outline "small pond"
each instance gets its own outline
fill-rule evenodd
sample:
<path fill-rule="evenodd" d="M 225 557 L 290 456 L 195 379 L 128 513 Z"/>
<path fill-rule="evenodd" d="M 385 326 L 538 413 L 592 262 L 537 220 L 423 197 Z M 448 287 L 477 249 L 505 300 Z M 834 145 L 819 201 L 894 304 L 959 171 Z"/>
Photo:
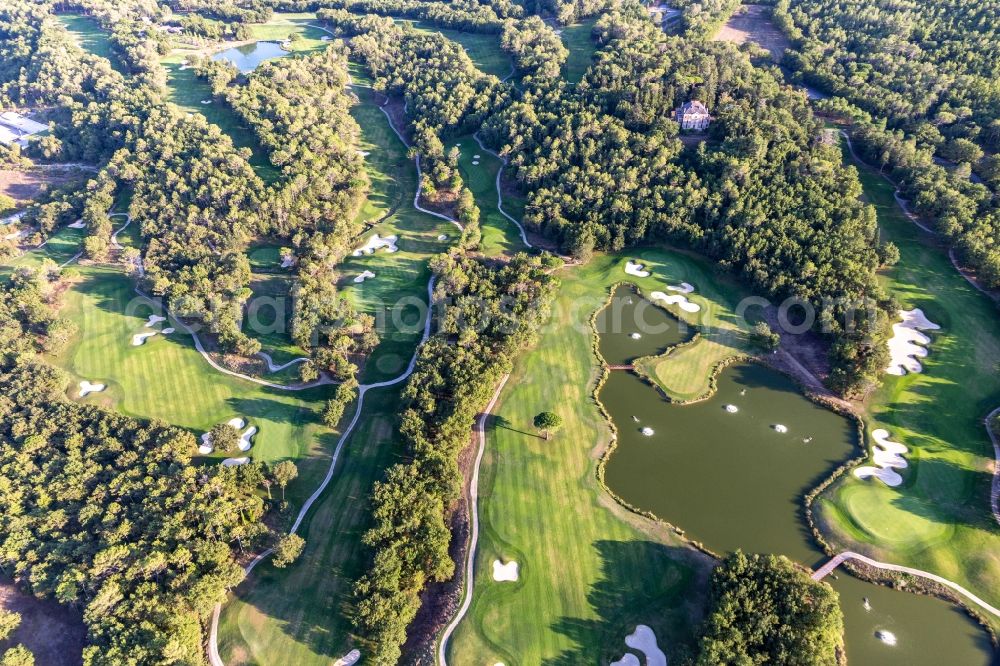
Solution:
<path fill-rule="evenodd" d="M 855 455 L 857 434 L 853 421 L 808 401 L 790 378 L 755 364 L 738 364 L 724 370 L 717 379 L 717 391 L 710 399 L 687 405 L 672 405 L 655 389 L 629 370 L 613 370 L 599 394 L 618 430 L 618 444 L 606 464 L 605 479 L 609 487 L 631 505 L 657 514 L 716 552 L 744 551 L 783 554 L 812 569 L 825 560 L 804 520 L 802 497 L 843 461 Z M 990 664 L 992 653 L 987 634 L 958 607 L 933 598 L 894 590 L 861 581 L 840 570 L 826 579 L 842 596 L 849 663 L 888 665 Z M 691 336 L 677 322 L 656 334 L 648 326 L 640 339 L 632 340 L 629 325 L 601 329 L 602 321 L 642 322 L 628 313 L 643 312 L 648 323 L 660 323 L 661 314 L 673 320 L 669 314 L 643 300 L 630 287 L 619 287 L 612 302 L 598 318 L 599 348 L 609 364 L 622 366 L 638 356 L 656 353 Z M 877 638 L 874 632 L 888 630 L 897 636 L 897 646 L 888 646 Z M 611 308 L 620 307 L 624 314 L 611 316 Z"/>
<path fill-rule="evenodd" d="M 284 50 L 276 41 L 259 41 L 258 42 L 230 48 L 211 55 L 211 60 L 226 60 L 235 66 L 240 72 L 245 74 L 253 71 L 262 63 L 269 60 L 290 55 L 289 51 Z"/>

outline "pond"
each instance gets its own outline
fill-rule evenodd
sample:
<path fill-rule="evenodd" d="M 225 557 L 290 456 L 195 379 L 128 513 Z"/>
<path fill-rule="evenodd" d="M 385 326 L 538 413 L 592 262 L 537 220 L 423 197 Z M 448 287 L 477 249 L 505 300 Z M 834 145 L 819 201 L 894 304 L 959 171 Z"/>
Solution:
<path fill-rule="evenodd" d="M 612 490 L 630 504 L 653 513 L 686 531 L 687 536 L 720 553 L 735 550 L 783 554 L 812 569 L 827 558 L 817 547 L 803 516 L 802 497 L 843 461 L 855 454 L 857 435 L 855 423 L 808 400 L 790 379 L 766 367 L 739 363 L 723 371 L 717 380 L 717 392 L 709 399 L 688 405 L 672 405 L 654 388 L 630 371 L 613 369 L 599 396 L 618 429 L 618 444 L 606 464 L 605 481 Z M 841 595 L 849 662 L 861 664 L 989 664 L 992 653 L 987 634 L 960 609 L 939 600 L 881 587 L 853 578 L 842 570 L 827 579 Z M 627 327 L 599 335 L 599 346 L 609 364 L 626 364 L 625 341 L 631 341 Z M 640 340 L 643 354 L 654 353 L 682 340 L 676 324 L 658 335 L 647 331 Z M 892 648 L 874 636 L 880 630 L 892 631 L 899 641 Z M 647 321 L 656 321 L 651 311 L 660 309 L 633 303 L 631 308 L 648 312 Z"/>
<path fill-rule="evenodd" d="M 230 48 L 211 55 L 212 60 L 226 60 L 235 66 L 241 73 L 245 74 L 253 71 L 262 63 L 269 60 L 290 55 L 290 52 L 283 49 L 278 42 L 271 41 L 258 41 L 258 42 Z"/>

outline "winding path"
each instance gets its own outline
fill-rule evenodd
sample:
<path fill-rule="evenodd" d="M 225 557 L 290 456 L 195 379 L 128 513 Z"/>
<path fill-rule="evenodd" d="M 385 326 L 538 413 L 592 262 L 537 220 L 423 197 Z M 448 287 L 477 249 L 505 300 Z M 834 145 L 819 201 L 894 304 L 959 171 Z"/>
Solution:
<path fill-rule="evenodd" d="M 985 601 L 961 586 L 949 580 L 931 573 L 917 569 L 877 561 L 852 551 L 844 551 L 834 557 L 812 574 L 812 579 L 819 581 L 829 574 L 846 560 L 856 560 L 873 567 L 884 570 L 904 573 L 934 581 L 959 593 L 975 603 L 995 616 L 1000 618 L 1000 610 Z"/>
<path fill-rule="evenodd" d="M 474 582 L 474 567 L 479 531 L 478 504 L 478 489 L 480 468 L 486 445 L 486 423 L 510 375 L 503 377 L 490 402 L 481 415 L 476 425 L 476 430 L 478 437 L 478 450 L 472 470 L 469 489 L 470 501 L 470 536 L 466 555 L 465 572 L 466 585 L 463 601 L 455 616 L 442 633 L 438 647 L 438 662 L 440 666 L 447 666 L 446 652 L 448 643 L 453 632 L 464 618 L 472 602 Z"/>
<path fill-rule="evenodd" d="M 480 138 L 477 131 L 473 136 L 480 148 L 482 150 L 492 155 L 503 162 L 498 170 L 495 184 L 497 192 L 497 208 L 499 212 L 517 227 L 520 233 L 523 244 L 530 249 L 534 247 L 527 239 L 526 232 L 522 224 L 503 209 L 503 198 L 501 188 L 501 181 L 504 168 L 508 165 L 508 160 L 492 150 L 485 147 Z"/>
<path fill-rule="evenodd" d="M 418 358 L 420 347 L 429 337 L 432 323 L 433 290 L 437 278 L 431 277 L 427 289 L 429 306 L 421 339 L 405 371 L 393 379 L 359 386 L 355 410 L 352 419 L 341 435 L 333 452 L 325 477 L 317 488 L 304 503 L 288 533 L 295 534 L 313 505 L 322 495 L 332 480 L 343 448 L 360 419 L 363 409 L 365 396 L 369 390 L 396 385 L 408 379 L 413 372 Z M 223 604 L 217 603 L 213 610 L 209 638 L 209 659 L 212 666 L 226 666 L 218 651 L 218 625 Z M 263 561 L 274 552 L 269 548 L 255 557 L 244 569 L 246 578 Z"/>

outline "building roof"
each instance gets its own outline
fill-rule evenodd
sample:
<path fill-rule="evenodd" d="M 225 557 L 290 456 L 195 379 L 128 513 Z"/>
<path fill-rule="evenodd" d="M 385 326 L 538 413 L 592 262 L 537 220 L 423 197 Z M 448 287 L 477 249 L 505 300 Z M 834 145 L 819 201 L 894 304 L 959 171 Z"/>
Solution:
<path fill-rule="evenodd" d="M 19 134 L 4 126 L 0 125 L 0 144 L 8 146 L 18 142 L 20 136 Z"/>
<path fill-rule="evenodd" d="M 24 134 L 35 134 L 47 130 L 48 126 L 25 117 L 18 113 L 11 111 L 0 113 L 0 125 L 4 126 L 13 131 L 19 135 Z"/>
<path fill-rule="evenodd" d="M 704 104 L 697 100 L 693 100 L 687 102 L 682 105 L 680 110 L 682 114 L 686 115 L 689 114 L 701 114 L 708 115 L 708 111 Z"/>

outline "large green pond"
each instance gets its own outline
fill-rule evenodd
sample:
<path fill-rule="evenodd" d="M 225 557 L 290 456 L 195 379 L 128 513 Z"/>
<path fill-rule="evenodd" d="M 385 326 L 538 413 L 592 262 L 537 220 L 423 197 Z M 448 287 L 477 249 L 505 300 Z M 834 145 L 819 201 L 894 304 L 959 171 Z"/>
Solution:
<path fill-rule="evenodd" d="M 253 71 L 265 61 L 290 55 L 290 52 L 282 48 L 278 43 L 271 41 L 260 41 L 253 43 L 230 48 L 211 55 L 211 60 L 226 60 L 235 66 L 240 72 L 245 74 Z"/>
<path fill-rule="evenodd" d="M 855 451 L 857 435 L 853 422 L 809 401 L 788 378 L 762 366 L 742 364 L 727 368 L 718 379 L 718 390 L 711 399 L 685 406 L 669 404 L 660 393 L 630 371 L 613 370 L 599 395 L 618 429 L 618 445 L 607 463 L 605 478 L 610 488 L 631 504 L 650 511 L 685 530 L 689 536 L 718 552 L 737 550 L 783 554 L 811 568 L 826 559 L 814 542 L 802 512 L 802 496 Z M 888 665 L 990 664 L 992 650 L 986 633 L 961 610 L 937 599 L 897 591 L 863 582 L 841 571 L 827 579 L 842 596 L 849 663 Z M 649 327 L 639 340 L 631 340 L 629 330 L 600 331 L 600 350 L 610 364 L 626 364 L 635 357 L 657 352 L 683 339 L 675 325 L 656 335 Z M 897 636 L 897 646 L 888 646 L 876 637 L 876 631 L 890 631 Z M 659 320 L 646 306 L 633 302 L 632 310 L 648 310 L 647 322 Z M 628 342 L 635 343 L 634 355 L 629 355 Z"/>

